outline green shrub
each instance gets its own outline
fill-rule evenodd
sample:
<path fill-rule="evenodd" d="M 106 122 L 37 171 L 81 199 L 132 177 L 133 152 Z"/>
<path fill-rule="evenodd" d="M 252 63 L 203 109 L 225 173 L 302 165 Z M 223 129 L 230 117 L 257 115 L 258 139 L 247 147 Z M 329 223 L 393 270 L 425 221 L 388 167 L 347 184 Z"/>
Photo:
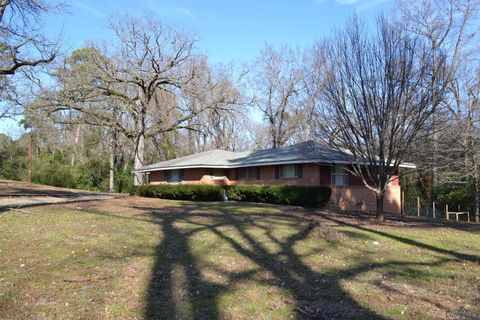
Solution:
<path fill-rule="evenodd" d="M 124 168 L 121 168 L 117 170 L 115 177 L 115 191 L 121 193 L 135 193 L 134 179 L 132 173 L 133 167 L 134 166 L 130 164 Z"/>
<path fill-rule="evenodd" d="M 277 204 L 302 206 L 309 207 L 324 207 L 330 198 L 331 189 L 327 187 L 302 187 L 290 186 L 268 185 L 237 185 L 226 188 L 227 195 L 230 200 Z M 149 185 L 137 187 L 130 193 L 141 196 L 166 199 L 179 200 L 214 201 L 222 200 L 224 190 L 222 186 L 208 185 L 190 185 L 186 184 L 170 185 L 166 184 L 164 185 Z"/>
<path fill-rule="evenodd" d="M 32 181 L 36 183 L 54 186 L 58 187 L 73 188 L 77 188 L 77 182 L 75 168 L 68 164 L 62 162 L 53 156 L 46 156 L 42 158 L 34 159 L 33 163 L 32 174 Z"/>
<path fill-rule="evenodd" d="M 18 141 L 14 141 L 10 138 L 4 134 L 0 133 L 0 178 L 10 179 L 15 180 L 20 180 L 23 173 L 27 174 L 28 170 L 28 158 L 26 148 L 22 147 Z"/>
<path fill-rule="evenodd" d="M 303 187 L 291 186 L 269 185 L 236 185 L 227 188 L 227 197 L 231 200 L 278 204 L 291 205 L 310 207 L 323 207 L 330 200 L 331 190 L 329 187 Z"/>
<path fill-rule="evenodd" d="M 109 185 L 109 163 L 108 158 L 100 156 L 93 156 L 80 166 L 76 167 L 76 172 L 77 188 L 82 189 L 86 189 L 105 192 L 108 191 Z"/>
<path fill-rule="evenodd" d="M 134 193 L 139 196 L 177 200 L 185 200 L 208 201 L 217 201 L 222 199 L 223 195 L 223 187 L 212 185 L 195 185 L 179 184 L 177 185 L 152 185 L 140 186 L 134 189 Z"/>
<path fill-rule="evenodd" d="M 475 209 L 474 207 L 475 201 L 475 189 L 474 185 L 471 181 L 467 181 L 469 182 L 463 185 L 453 184 L 443 184 L 436 188 L 435 192 L 437 196 L 437 202 L 440 208 L 444 208 L 446 204 L 452 209 L 449 211 L 456 211 L 459 206 L 461 211 L 469 211 L 473 213 Z"/>

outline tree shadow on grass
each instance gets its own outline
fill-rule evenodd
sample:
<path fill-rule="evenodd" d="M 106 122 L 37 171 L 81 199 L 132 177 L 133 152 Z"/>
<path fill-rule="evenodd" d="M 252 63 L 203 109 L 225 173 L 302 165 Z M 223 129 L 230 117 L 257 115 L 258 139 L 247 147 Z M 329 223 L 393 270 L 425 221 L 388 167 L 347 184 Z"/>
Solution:
<path fill-rule="evenodd" d="M 315 319 L 334 319 L 345 318 L 368 319 L 383 319 L 380 315 L 362 305 L 342 287 L 342 282 L 372 270 L 392 267 L 401 268 L 415 272 L 414 268 L 420 266 L 436 266 L 461 257 L 453 255 L 452 259 L 446 258 L 427 263 L 423 262 L 419 263 L 397 261 L 381 262 L 369 261 L 364 257 L 358 256 L 360 262 L 349 268 L 322 271 L 314 270 L 302 260 L 306 256 L 298 254 L 294 246 L 309 236 L 310 230 L 308 217 L 299 218 L 298 214 L 264 212 L 256 213 L 244 213 L 241 205 L 201 204 L 182 205 L 158 208 L 146 207 L 133 207 L 144 212 L 143 216 L 130 217 L 122 216 L 122 218 L 153 222 L 159 225 L 163 238 L 156 248 L 155 259 L 146 294 L 145 319 L 223 319 L 219 299 L 225 294 L 234 290 L 237 285 L 251 282 L 288 291 L 291 298 L 285 301 L 296 313 L 296 318 Z M 256 267 L 244 270 L 228 269 L 217 263 L 199 259 L 192 251 L 193 241 L 199 241 L 194 236 L 200 232 L 205 232 L 229 246 L 242 258 Z M 274 252 L 250 231 L 253 227 L 279 249 Z M 295 228 L 295 232 L 286 237 L 275 235 L 276 228 L 287 227 Z M 204 275 L 206 270 L 222 274 L 222 281 L 213 281 Z M 221 253 L 222 249 L 211 247 L 211 255 Z M 419 245 L 414 242 L 406 241 L 411 245 Z M 404 238 L 394 238 L 403 242 Z M 270 276 L 263 276 L 267 272 Z"/>
<path fill-rule="evenodd" d="M 449 256 L 431 261 L 418 263 L 401 261 L 393 261 L 381 262 L 370 260 L 359 252 L 357 263 L 350 267 L 325 270 L 314 270 L 302 260 L 308 257 L 308 253 L 298 254 L 294 247 L 311 234 L 310 221 L 316 217 L 300 214 L 296 211 L 279 211 L 274 207 L 269 210 L 252 213 L 252 207 L 246 213 L 244 205 L 224 205 L 216 203 L 183 203 L 179 206 L 145 207 L 133 206 L 140 214 L 133 215 L 121 215 L 97 211 L 96 213 L 116 218 L 153 223 L 159 226 L 162 236 L 155 252 L 155 260 L 151 273 L 145 299 L 145 319 L 219 319 L 225 317 L 219 299 L 230 292 L 235 292 L 237 285 L 254 283 L 287 291 L 291 298 L 281 301 L 295 311 L 297 318 L 314 319 L 334 319 L 345 318 L 368 319 L 382 319 L 380 315 L 360 304 L 341 284 L 366 272 L 378 269 L 387 277 L 399 271 L 415 274 L 419 266 L 439 266 L 450 261 L 466 260 L 473 261 L 477 256 L 460 254 L 387 233 L 353 225 L 360 230 L 379 234 L 400 242 L 434 252 L 439 252 Z M 203 232 L 226 244 L 243 260 L 248 261 L 256 267 L 244 270 L 230 269 L 218 263 L 198 257 L 198 252 L 193 252 L 194 242 L 204 236 Z M 204 275 L 206 270 L 222 274 L 224 281 L 214 281 Z M 290 227 L 296 231 L 287 236 L 278 236 L 276 230 L 283 227 Z M 218 249 L 214 246 L 209 248 L 211 256 L 221 254 L 224 247 Z M 251 232 L 252 228 L 261 231 L 264 239 L 259 239 Z M 279 249 L 274 252 L 266 244 L 265 237 Z M 332 219 L 327 215 L 322 218 L 324 223 Z M 321 254 L 321 247 L 320 251 L 310 250 L 311 254 Z M 266 272 L 272 276 L 267 277 L 261 276 Z M 342 221 L 334 221 L 339 224 L 346 224 Z M 239 317 L 249 317 L 240 313 Z"/>
<path fill-rule="evenodd" d="M 474 223 L 468 223 L 464 221 L 447 220 L 442 217 L 438 217 L 435 219 L 428 217 L 423 217 L 400 215 L 390 214 L 386 213 L 385 216 L 385 220 L 384 224 L 393 226 L 400 229 L 405 228 L 412 229 L 416 228 L 423 229 L 447 228 L 476 234 L 480 232 L 480 224 Z M 358 223 L 358 224 L 367 225 L 378 224 L 378 221 L 376 220 L 375 213 L 371 213 L 359 211 L 347 211 L 345 212 L 329 212 L 329 214 L 334 213 L 333 215 L 346 217 L 349 216 L 350 220 L 353 216 Z"/>
<path fill-rule="evenodd" d="M 415 240 L 390 233 L 383 231 L 377 230 L 367 227 L 352 223 L 347 222 L 343 220 L 336 218 L 327 214 L 320 214 L 321 218 L 332 221 L 338 224 L 354 228 L 358 230 L 366 231 L 372 234 L 375 234 L 389 238 L 396 241 L 430 251 L 442 254 L 447 255 L 454 258 L 459 261 L 466 261 L 480 263 L 480 256 L 476 255 L 468 254 L 463 253 L 438 247 Z"/>

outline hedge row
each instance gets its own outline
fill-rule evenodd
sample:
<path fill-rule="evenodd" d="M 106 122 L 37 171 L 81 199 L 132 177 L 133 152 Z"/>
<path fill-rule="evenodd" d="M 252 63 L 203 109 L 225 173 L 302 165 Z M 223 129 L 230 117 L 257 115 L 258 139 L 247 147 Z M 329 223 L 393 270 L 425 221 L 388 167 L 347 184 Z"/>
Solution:
<path fill-rule="evenodd" d="M 176 200 L 183 200 L 206 201 L 217 201 L 222 199 L 224 191 L 222 186 L 210 185 L 197 185 L 180 184 L 176 185 L 149 185 L 137 187 L 135 194 L 140 196 Z"/>
<path fill-rule="evenodd" d="M 329 187 L 304 187 L 292 186 L 270 185 L 237 185 L 228 187 L 227 194 L 230 200 L 266 203 L 301 206 L 308 207 L 323 207 L 330 200 L 331 190 Z"/>
<path fill-rule="evenodd" d="M 271 185 L 239 185 L 226 187 L 226 192 L 229 200 L 278 204 L 303 206 L 308 207 L 322 207 L 330 200 L 331 189 L 327 187 L 304 187 Z M 153 185 L 141 186 L 137 188 L 135 194 L 141 196 L 177 200 L 214 201 L 223 200 L 224 190 L 223 186 L 207 185 L 188 185 L 180 184 L 178 185 Z"/>

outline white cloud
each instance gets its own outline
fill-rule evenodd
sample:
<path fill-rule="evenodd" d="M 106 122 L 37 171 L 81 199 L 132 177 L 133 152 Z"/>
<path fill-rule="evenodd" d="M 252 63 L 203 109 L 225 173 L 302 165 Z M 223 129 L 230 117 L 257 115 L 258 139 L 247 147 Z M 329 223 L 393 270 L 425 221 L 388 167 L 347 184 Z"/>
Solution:
<path fill-rule="evenodd" d="M 345 6 L 355 6 L 356 10 L 360 12 L 363 11 L 371 9 L 377 6 L 390 1 L 392 0 L 332 0 L 332 2 L 334 2 L 340 5 Z M 329 0 L 316 0 L 315 2 L 318 4 L 323 4 L 327 2 Z"/>
<path fill-rule="evenodd" d="M 162 17 L 173 16 L 182 16 L 187 17 L 193 20 L 198 20 L 198 18 L 192 11 L 187 8 L 180 6 L 168 6 L 156 4 L 155 2 L 151 0 L 147 0 L 147 2 L 149 9 L 156 13 L 158 15 Z"/>
<path fill-rule="evenodd" d="M 345 6 L 354 5 L 362 1 L 363 0 L 333 0 L 330 2 L 334 2 L 340 5 Z M 323 4 L 327 2 L 329 0 L 316 0 L 316 3 L 319 4 Z"/>
<path fill-rule="evenodd" d="M 352 5 L 357 3 L 361 1 L 362 0 L 335 0 L 338 4 L 343 5 Z"/>
<path fill-rule="evenodd" d="M 377 6 L 390 1 L 392 0 L 370 0 L 372 1 L 367 1 L 355 7 L 358 12 L 360 12 L 372 9 Z"/>
<path fill-rule="evenodd" d="M 91 6 L 84 4 L 78 1 L 73 1 L 74 6 L 75 6 L 99 18 L 105 18 L 105 14 L 102 12 L 96 9 Z"/>

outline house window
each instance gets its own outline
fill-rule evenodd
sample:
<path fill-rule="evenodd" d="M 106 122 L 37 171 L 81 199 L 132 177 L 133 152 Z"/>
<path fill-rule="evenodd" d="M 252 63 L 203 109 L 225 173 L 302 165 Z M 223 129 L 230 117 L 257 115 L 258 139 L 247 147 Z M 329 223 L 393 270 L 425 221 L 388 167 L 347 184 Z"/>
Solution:
<path fill-rule="evenodd" d="M 257 180 L 260 179 L 260 167 L 249 167 L 247 168 L 238 168 L 237 171 L 237 179 Z"/>
<path fill-rule="evenodd" d="M 348 173 L 345 169 L 345 168 L 339 165 L 335 165 L 332 169 L 332 185 L 335 186 L 347 186 L 348 184 Z"/>
<path fill-rule="evenodd" d="M 226 176 L 225 171 L 225 169 L 224 169 L 217 168 L 213 169 L 213 176 L 217 178 L 222 178 Z"/>
<path fill-rule="evenodd" d="M 246 168 L 237 168 L 236 171 L 237 180 L 244 179 L 245 179 L 245 174 L 246 176 L 245 169 Z"/>
<path fill-rule="evenodd" d="M 167 182 L 172 183 L 178 183 L 182 181 L 182 175 L 180 170 L 167 170 L 169 171 L 165 171 L 165 177 Z"/>
<path fill-rule="evenodd" d="M 246 168 L 246 178 L 250 180 L 253 180 L 260 179 L 260 168 L 258 167 L 249 167 L 251 168 Z"/>
<path fill-rule="evenodd" d="M 284 179 L 293 178 L 302 178 L 302 167 L 301 165 L 297 165 L 291 164 L 293 165 L 283 165 L 279 167 L 279 178 L 286 178 Z"/>

